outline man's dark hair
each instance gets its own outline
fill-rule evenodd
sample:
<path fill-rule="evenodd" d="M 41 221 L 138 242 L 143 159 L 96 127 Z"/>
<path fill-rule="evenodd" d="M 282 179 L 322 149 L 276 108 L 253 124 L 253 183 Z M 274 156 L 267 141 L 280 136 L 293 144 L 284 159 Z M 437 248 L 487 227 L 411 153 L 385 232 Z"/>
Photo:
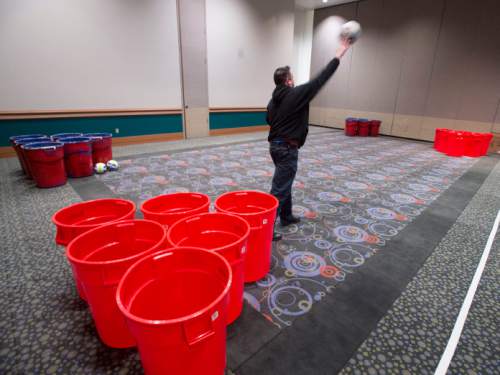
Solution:
<path fill-rule="evenodd" d="M 290 72 L 290 68 L 289 66 L 285 66 L 283 67 L 279 67 L 275 70 L 274 75 L 274 81 L 276 85 L 281 85 L 286 83 L 286 82 L 290 77 L 291 76 Z"/>

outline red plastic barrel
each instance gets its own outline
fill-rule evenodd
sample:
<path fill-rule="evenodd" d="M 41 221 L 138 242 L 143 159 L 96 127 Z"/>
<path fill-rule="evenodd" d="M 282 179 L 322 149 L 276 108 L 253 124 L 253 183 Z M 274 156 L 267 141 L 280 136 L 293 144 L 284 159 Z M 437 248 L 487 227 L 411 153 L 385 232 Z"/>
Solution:
<path fill-rule="evenodd" d="M 463 148 L 464 148 L 463 152 L 463 156 L 470 156 L 470 155 L 473 151 L 473 135 L 474 133 L 468 131 L 464 131 L 463 134 L 463 141 L 464 145 Z"/>
<path fill-rule="evenodd" d="M 92 155 L 94 164 L 99 163 L 107 163 L 108 161 L 113 159 L 112 152 L 112 133 L 88 133 L 84 135 L 92 139 L 93 150 Z"/>
<path fill-rule="evenodd" d="M 358 131 L 358 135 L 364 137 L 369 136 L 370 134 L 370 121 L 366 119 L 359 119 L 358 122 L 359 129 Z"/>
<path fill-rule="evenodd" d="M 377 120 L 371 120 L 369 124 L 369 135 L 373 137 L 377 137 L 379 134 L 379 130 L 381 125 L 381 121 Z"/>
<path fill-rule="evenodd" d="M 250 228 L 246 221 L 235 215 L 223 213 L 203 213 L 179 220 L 170 227 L 167 233 L 167 238 L 170 245 L 177 247 L 181 246 L 198 247 L 214 251 L 223 256 L 228 261 L 231 266 L 233 277 L 233 281 L 229 296 L 229 305 L 227 323 L 230 324 L 240 315 L 243 305 L 243 294 L 245 271 L 245 256 Z"/>
<path fill-rule="evenodd" d="M 11 140 L 12 145 L 15 151 L 22 169 L 25 174 L 26 174 L 27 178 L 33 178 L 31 172 L 29 168 L 29 162 L 25 153 L 22 147 L 23 143 L 24 144 L 39 142 L 49 142 L 50 138 L 43 136 L 35 136 L 33 137 L 21 137 Z"/>
<path fill-rule="evenodd" d="M 134 218 L 136 207 L 133 201 L 122 199 L 98 199 L 89 201 L 81 202 L 65 207 L 55 213 L 52 217 L 52 221 L 56 226 L 56 236 L 55 240 L 57 244 L 66 246 L 71 241 L 79 235 L 97 227 L 101 225 L 116 221 L 132 219 Z M 75 284 L 81 299 L 86 300 L 83 288 L 75 275 Z"/>
<path fill-rule="evenodd" d="M 350 136 L 356 136 L 358 132 L 358 119 L 354 118 L 346 118 L 345 123 L 345 135 Z"/>
<path fill-rule="evenodd" d="M 467 148 L 466 151 L 466 156 L 473 157 L 480 157 L 482 154 L 482 149 L 483 137 L 481 133 L 472 133 L 470 137 L 469 143 Z"/>
<path fill-rule="evenodd" d="M 143 214 L 145 219 L 153 220 L 167 227 L 181 219 L 199 213 L 209 212 L 210 198 L 205 194 L 186 192 L 187 193 L 177 193 L 161 195 L 147 200 L 141 205 L 140 209 Z"/>
<path fill-rule="evenodd" d="M 117 304 L 137 344 L 143 367 L 146 375 L 165 375 L 169 374 L 190 375 L 223 375 L 226 364 L 226 319 L 229 289 L 231 284 L 231 269 L 228 263 L 222 256 L 206 250 L 193 248 L 179 248 L 170 250 L 161 251 L 143 258 L 132 266 L 125 274 L 119 284 L 116 295 Z"/>
<path fill-rule="evenodd" d="M 107 199 L 99 199 L 76 203 L 63 208 L 56 212 L 52 217 L 52 221 L 56 226 L 56 236 L 55 240 L 57 244 L 66 246 L 72 240 L 79 235 L 97 227 L 115 221 L 133 219 L 136 208 L 135 203 L 129 200 L 112 198 Z"/>
<path fill-rule="evenodd" d="M 64 166 L 64 155 L 63 146 L 60 142 L 55 142 L 43 141 L 45 142 L 28 143 L 22 145 L 22 149 L 26 157 L 29 167 L 28 167 L 38 187 L 43 188 L 50 188 L 66 184 L 67 179 Z"/>
<path fill-rule="evenodd" d="M 434 147 L 437 151 L 442 152 L 443 152 L 443 148 L 444 146 L 443 144 L 445 140 L 447 129 L 440 128 L 436 128 L 435 131 Z"/>
<path fill-rule="evenodd" d="M 47 135 L 41 134 L 25 134 L 23 135 L 17 135 L 9 137 L 9 141 L 14 150 L 15 151 L 19 161 L 22 170 L 25 174 L 27 173 L 25 169 L 25 161 L 22 155 L 22 152 L 20 148 L 16 148 L 16 140 L 18 141 L 22 139 L 32 138 L 36 140 L 39 139 L 48 139 Z"/>
<path fill-rule="evenodd" d="M 119 281 L 131 265 L 144 256 L 154 252 L 165 246 L 166 233 L 163 226 L 155 222 L 146 220 L 126 220 L 103 225 L 82 234 L 71 241 L 66 249 L 66 255 L 78 280 L 83 288 L 100 338 L 106 345 L 116 348 L 122 348 L 134 346 L 135 342 L 126 325 L 125 321 L 116 304 L 116 291 Z"/>
<path fill-rule="evenodd" d="M 62 137 L 58 140 L 64 144 L 64 155 L 66 171 L 69 177 L 77 178 L 90 176 L 94 173 L 93 169 L 92 154 L 92 142 L 90 137 Z"/>
<path fill-rule="evenodd" d="M 462 132 L 454 132 L 449 135 L 449 136 L 447 144 L 447 149 L 446 153 L 448 156 L 459 157 L 463 156 L 464 154 L 465 141 L 464 136 Z"/>
<path fill-rule="evenodd" d="M 442 135 L 442 147 L 441 152 L 447 154 L 449 150 L 451 150 L 453 146 L 457 131 L 449 129 L 445 129 L 445 130 Z"/>
<path fill-rule="evenodd" d="M 217 211 L 222 212 L 235 214 L 247 221 L 250 226 L 250 234 L 248 240 L 247 252 L 245 262 L 245 282 L 253 282 L 261 279 L 269 272 L 271 264 L 271 256 L 273 231 L 277 208 L 279 203 L 275 197 L 269 194 L 258 191 L 237 191 L 225 193 L 217 198 L 214 205 Z"/>

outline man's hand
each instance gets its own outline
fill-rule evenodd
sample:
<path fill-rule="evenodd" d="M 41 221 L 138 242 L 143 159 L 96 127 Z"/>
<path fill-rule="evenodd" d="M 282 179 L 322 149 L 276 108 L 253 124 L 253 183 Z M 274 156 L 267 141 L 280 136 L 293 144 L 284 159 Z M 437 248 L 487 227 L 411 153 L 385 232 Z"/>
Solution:
<path fill-rule="evenodd" d="M 341 43 L 338 49 L 337 50 L 335 57 L 336 57 L 339 59 L 343 58 L 342 57 L 350 47 L 351 45 L 350 39 L 343 37 L 341 39 Z"/>

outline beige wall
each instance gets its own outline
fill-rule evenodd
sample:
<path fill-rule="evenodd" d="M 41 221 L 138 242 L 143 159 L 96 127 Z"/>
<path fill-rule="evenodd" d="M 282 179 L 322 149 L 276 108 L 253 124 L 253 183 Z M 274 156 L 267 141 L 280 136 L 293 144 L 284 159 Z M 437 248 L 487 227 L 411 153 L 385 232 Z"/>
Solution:
<path fill-rule="evenodd" d="M 41 1 L 37 0 L 0 0 L 0 111 L 107 109 L 153 108 L 181 108 L 181 92 L 176 4 L 176 0 L 150 0 L 146 1 L 100 0 L 69 1 L 63 0 Z"/>
<path fill-rule="evenodd" d="M 296 8 L 294 14 L 294 29 L 293 52 L 293 62 L 291 65 L 291 69 L 293 73 L 295 84 L 298 85 L 305 83 L 310 79 L 310 70 L 312 42 L 313 23 L 314 17 L 314 11 L 304 9 Z"/>
<path fill-rule="evenodd" d="M 344 57 L 336 74 L 313 102 L 311 108 L 310 123 L 341 128 L 346 116 L 376 118 L 382 120 L 382 133 L 411 138 L 432 140 L 436 126 L 485 132 L 500 131 L 500 42 L 500 0 L 419 0 L 413 1 L 387 0 L 366 0 L 355 3 L 321 9 L 315 12 L 311 71 L 314 75 L 331 57 L 329 48 L 333 28 L 329 26 L 329 20 L 336 16 L 358 20 L 363 28 L 362 38 L 354 45 L 350 54 Z"/>
<path fill-rule="evenodd" d="M 266 107 L 274 87 L 273 76 L 274 70 L 279 66 L 290 65 L 293 60 L 294 20 L 294 13 L 295 5 L 293 0 L 207 0 L 206 5 L 208 77 L 209 107 Z"/>

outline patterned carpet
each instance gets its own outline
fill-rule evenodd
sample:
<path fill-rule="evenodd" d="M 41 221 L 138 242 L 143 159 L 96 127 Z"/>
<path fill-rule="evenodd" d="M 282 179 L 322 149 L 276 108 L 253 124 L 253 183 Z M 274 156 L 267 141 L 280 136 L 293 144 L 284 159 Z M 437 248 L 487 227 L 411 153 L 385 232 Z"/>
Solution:
<path fill-rule="evenodd" d="M 342 283 L 346 286 L 359 270 L 366 270 L 371 258 L 383 259 L 385 246 L 417 217 L 456 180 L 475 164 L 475 160 L 448 158 L 433 151 L 429 144 L 409 142 L 387 138 L 369 139 L 344 137 L 340 132 L 327 131 L 311 135 L 299 158 L 299 171 L 295 187 L 295 213 L 305 218 L 301 224 L 281 230 L 286 238 L 273 248 L 273 269 L 267 278 L 246 287 L 245 299 L 284 332 L 298 326 L 297 318 L 312 316 L 313 305 L 327 305 L 321 300 L 334 288 Z M 0 374 L 141 374 L 142 370 L 136 350 L 116 350 L 105 347 L 98 339 L 87 306 L 78 298 L 63 250 L 54 243 L 54 228 L 49 218 L 57 210 L 82 199 L 69 184 L 55 189 L 38 189 L 21 175 L 16 159 L 1 159 L 0 164 L 0 242 Z M 370 374 L 430 373 L 460 301 L 461 293 L 449 292 L 463 289 L 491 219 L 489 212 L 500 204 L 498 185 L 500 170 L 497 166 L 495 176 L 464 214 L 423 269 L 347 365 L 343 373 Z M 223 192 L 240 189 L 268 190 L 273 169 L 265 140 L 122 159 L 120 171 L 80 180 L 90 188 L 105 184 L 114 194 L 140 202 L 154 195 L 174 191 L 197 190 L 208 194 L 214 199 Z M 491 320 L 498 308 L 495 283 L 498 279 L 498 244 L 496 255 L 490 260 L 470 315 L 474 319 L 467 322 L 452 368 L 452 373 L 490 374 L 498 367 L 498 353 L 495 347 L 498 320 Z M 270 359 L 275 354 L 266 352 Z"/>
<path fill-rule="evenodd" d="M 299 170 L 294 186 L 294 213 L 304 219 L 301 224 L 277 229 L 285 238 L 274 246 L 272 271 L 263 279 L 245 288 L 245 298 L 248 303 L 279 327 L 289 326 L 298 317 L 310 311 L 314 303 L 320 302 L 338 284 L 344 282 L 371 257 L 383 251 L 385 243 L 395 236 L 416 217 L 474 163 L 476 159 L 462 158 L 450 158 L 436 152 L 427 144 L 382 138 L 349 138 L 338 132 L 311 135 L 299 156 Z M 207 194 L 213 199 L 228 191 L 246 189 L 268 190 L 274 169 L 268 153 L 267 141 L 247 143 L 121 160 L 121 170 L 117 173 L 108 173 L 98 177 L 115 195 L 132 199 L 139 203 L 156 195 L 180 191 L 195 191 Z"/>

